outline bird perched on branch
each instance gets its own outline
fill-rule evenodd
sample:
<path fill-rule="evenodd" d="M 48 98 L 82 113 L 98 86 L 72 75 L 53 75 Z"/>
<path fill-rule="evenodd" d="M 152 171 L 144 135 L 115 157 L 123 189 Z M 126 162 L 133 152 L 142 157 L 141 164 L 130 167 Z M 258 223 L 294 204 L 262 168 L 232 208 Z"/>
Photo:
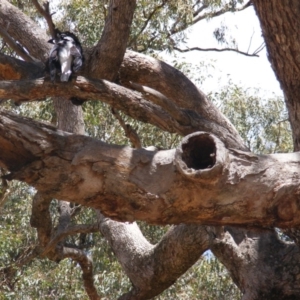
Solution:
<path fill-rule="evenodd" d="M 56 72 L 58 69 L 61 73 L 60 80 L 63 82 L 67 82 L 69 79 L 72 72 L 77 72 L 83 64 L 83 54 L 81 45 L 77 37 L 72 33 L 67 31 L 65 32 L 58 32 L 57 39 L 50 39 L 48 42 L 54 45 L 50 52 L 49 62 L 50 76 L 52 81 L 54 81 L 56 76 Z"/>

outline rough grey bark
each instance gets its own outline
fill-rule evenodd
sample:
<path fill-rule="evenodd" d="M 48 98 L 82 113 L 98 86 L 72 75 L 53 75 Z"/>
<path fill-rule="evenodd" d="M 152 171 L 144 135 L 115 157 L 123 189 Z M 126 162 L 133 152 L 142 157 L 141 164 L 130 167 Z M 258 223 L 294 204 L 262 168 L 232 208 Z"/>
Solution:
<path fill-rule="evenodd" d="M 276 0 L 268 1 L 255 0 L 253 3 L 262 28 L 262 33 L 265 40 L 269 60 L 284 93 L 286 105 L 289 113 L 289 120 L 291 124 L 293 137 L 293 142 L 295 151 L 300 151 L 300 129 L 299 122 L 300 118 L 299 99 L 300 90 L 299 79 L 299 74 L 300 62 L 299 57 L 300 37 L 299 33 L 300 27 L 300 8 L 299 1 L 295 0 L 289 1 L 288 3 Z M 295 227 L 284 230 L 284 233 L 291 237 L 300 247 L 300 234 L 299 227 Z"/>
<path fill-rule="evenodd" d="M 215 234 L 215 229 L 207 226 L 189 225 L 181 225 L 172 227 L 162 238 L 156 245 L 152 245 L 145 239 L 136 223 L 129 224 L 117 222 L 107 218 L 100 214 L 99 216 L 101 233 L 104 235 L 111 245 L 123 269 L 133 284 L 133 289 L 129 292 L 121 297 L 122 300 L 129 300 L 150 299 L 159 294 L 174 283 L 180 274 L 182 274 L 196 262 L 203 252 L 207 250 Z M 121 234 L 124 239 L 119 239 Z"/>
<path fill-rule="evenodd" d="M 53 99 L 53 103 L 57 117 L 57 128 L 64 131 L 84 135 L 85 131 L 84 128 L 84 124 L 82 107 L 80 106 L 73 105 L 70 101 L 66 101 L 66 99 L 64 98 L 58 97 L 54 97 Z"/>
<path fill-rule="evenodd" d="M 105 80 L 92 80 L 79 76 L 72 83 L 66 84 L 61 89 L 62 83 L 54 84 L 43 79 L 18 81 L 2 81 L 0 84 L 0 97 L 4 99 L 12 99 L 19 104 L 25 101 L 34 101 L 43 99 L 49 95 L 56 96 L 63 96 L 68 98 L 75 97 L 82 99 L 86 99 L 105 102 L 118 109 L 135 119 L 152 124 L 168 132 L 184 135 L 201 130 L 213 133 L 219 137 L 227 146 L 245 150 L 247 149 L 241 142 L 241 138 L 234 132 L 220 124 L 218 118 L 213 118 L 206 119 L 201 115 L 189 109 L 181 109 L 160 93 L 150 94 L 148 89 L 143 93 L 137 92 Z M 164 100 L 164 107 L 159 105 Z"/>
<path fill-rule="evenodd" d="M 225 227 L 224 232 L 218 235 L 211 246 L 212 251 L 225 266 L 230 273 L 232 278 L 243 293 L 242 300 L 259 300 L 263 299 L 274 300 L 280 299 L 291 300 L 299 299 L 300 295 L 299 268 L 299 247 L 292 243 L 285 242 L 281 241 L 272 229 L 252 228 L 251 232 L 249 228 L 241 229 L 243 228 Z"/>
<path fill-rule="evenodd" d="M 132 20 L 136 5 L 136 0 L 129 0 L 125 1 L 119 0 L 115 0 L 110 2 L 108 13 L 105 23 L 105 26 L 100 39 L 90 56 L 87 71 L 90 78 L 100 78 L 107 79 L 114 82 L 118 76 L 118 72 L 123 59 L 124 54 L 126 50 L 127 42 L 129 37 Z"/>
<path fill-rule="evenodd" d="M 298 203 L 299 181 L 298 171 L 300 158 L 300 153 L 264 155 L 256 155 L 238 150 L 226 149 L 221 141 L 208 133 L 195 133 L 187 136 L 176 150 L 152 151 L 106 144 L 88 137 L 67 134 L 2 111 L 0 121 L 0 140 L 3 145 L 0 165 L 11 171 L 7 178 L 25 181 L 41 192 L 56 198 L 76 202 L 99 209 L 106 215 L 117 220 L 128 221 L 141 220 L 157 224 L 169 224 L 190 223 L 221 225 L 243 225 L 248 224 L 270 226 L 290 227 L 300 224 Z M 15 144 L 19 145 L 18 150 L 12 150 Z M 9 128 L 10 136 L 5 134 Z"/>
<path fill-rule="evenodd" d="M 73 209 L 74 205 L 61 199 L 57 201 L 59 212 L 58 224 L 54 228 L 52 222 L 49 210 L 49 206 L 52 199 L 50 195 L 42 194 L 38 191 L 33 200 L 32 208 L 31 225 L 37 229 L 38 236 L 40 257 L 46 257 L 51 260 L 58 262 L 66 258 L 72 259 L 79 264 L 82 270 L 82 278 L 85 289 L 88 295 L 91 300 L 98 300 L 100 299 L 93 281 L 93 263 L 86 253 L 75 244 L 70 247 L 65 245 L 65 238 L 70 234 L 79 232 L 82 233 L 88 228 L 74 228 L 72 221 L 76 207 Z M 70 101 L 66 101 L 66 99 L 55 97 L 53 101 L 58 123 L 57 125 L 58 129 L 68 132 L 72 132 L 77 135 L 84 134 L 84 128 L 82 107 L 73 105 Z M 95 231 L 95 228 L 89 228 L 88 232 Z"/>

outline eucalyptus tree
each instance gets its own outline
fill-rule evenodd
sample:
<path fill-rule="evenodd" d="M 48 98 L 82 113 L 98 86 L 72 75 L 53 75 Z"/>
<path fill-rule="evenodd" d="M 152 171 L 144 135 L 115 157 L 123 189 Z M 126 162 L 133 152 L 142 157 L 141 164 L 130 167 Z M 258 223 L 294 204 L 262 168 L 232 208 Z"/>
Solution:
<path fill-rule="evenodd" d="M 123 270 L 133 284 L 130 290 L 119 299 L 149 299 L 159 294 L 169 287 L 209 249 L 225 266 L 245 299 L 298 299 L 300 293 L 298 264 L 299 252 L 297 227 L 300 223 L 298 198 L 299 190 L 299 153 L 263 155 L 252 153 L 234 126 L 218 109 L 186 76 L 171 66 L 142 52 L 165 49 L 181 51 L 177 44 L 185 39 L 184 30 L 198 21 L 232 11 L 239 11 L 253 5 L 260 21 L 270 61 L 284 92 L 292 133 L 295 151 L 299 150 L 298 99 L 299 53 L 299 24 L 300 7 L 297 0 L 288 2 L 255 0 L 244 3 L 237 1 L 163 1 L 159 2 L 127 1 L 93 2 L 90 17 L 84 23 L 80 12 L 88 7 L 80 1 L 67 5 L 71 15 L 56 22 L 62 27 L 87 30 L 84 66 L 79 75 L 67 83 L 51 83 L 45 69 L 49 51 L 48 34 L 41 22 L 26 3 L 0 0 L 0 32 L 6 53 L 0 56 L 1 76 L 0 99 L 12 99 L 15 104 L 52 99 L 57 117 L 57 128 L 5 110 L 0 111 L 0 166 L 4 169 L 2 195 L 6 197 L 8 181 L 13 179 L 25 182 L 38 190 L 33 199 L 30 223 L 37 231 L 38 243 L 23 260 L 34 254 L 58 263 L 69 257 L 81 267 L 85 290 L 91 299 L 100 299 L 93 277 L 93 262 L 83 246 L 88 242 L 83 238 L 85 233 L 100 232 L 106 238 Z M 82 108 L 73 106 L 70 101 L 74 96 L 85 102 L 101 101 L 108 104 L 134 147 L 111 144 L 84 135 Z M 176 149 L 143 148 L 143 143 L 133 128 L 124 123 L 121 112 L 136 120 L 151 124 L 167 132 L 184 136 Z M 148 241 L 134 221 L 139 220 L 158 225 L 173 224 L 154 246 Z M 36 1 L 32 1 L 36 9 L 45 19 L 51 35 L 55 37 L 55 28 L 49 3 L 40 4 Z M 93 208 L 97 222 L 90 224 L 75 224 L 73 220 L 82 206 Z M 278 239 L 276 228 L 281 228 L 295 242 L 285 242 Z M 55 221 L 51 214 L 52 199 L 58 199 L 59 215 Z M 82 233 L 80 242 L 66 238 Z M 22 60 L 7 54 L 11 48 Z M 222 41 L 222 30 L 214 33 Z M 9 267 L 5 273 L 14 271 Z"/>

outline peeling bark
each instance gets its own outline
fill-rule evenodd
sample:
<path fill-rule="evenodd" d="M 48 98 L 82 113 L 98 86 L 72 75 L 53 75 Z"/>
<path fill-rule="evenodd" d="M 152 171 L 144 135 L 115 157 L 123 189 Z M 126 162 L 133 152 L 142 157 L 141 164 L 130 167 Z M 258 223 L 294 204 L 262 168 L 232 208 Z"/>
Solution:
<path fill-rule="evenodd" d="M 6 178 L 22 180 L 33 186 L 41 192 L 58 199 L 63 199 L 99 209 L 105 215 L 118 220 L 126 221 L 143 220 L 151 223 L 162 224 L 194 223 L 215 225 L 252 224 L 270 226 L 290 227 L 300 224 L 298 201 L 299 185 L 298 171 L 300 158 L 299 153 L 266 155 L 256 155 L 238 150 L 226 149 L 221 141 L 212 135 L 200 132 L 187 136 L 176 150 L 154 151 L 109 145 L 88 137 L 78 136 L 60 132 L 49 126 L 43 125 L 2 111 L 0 121 L 0 135 L 3 146 L 0 164 L 13 172 Z M 13 152 L 15 145 L 19 145 L 17 151 Z"/>

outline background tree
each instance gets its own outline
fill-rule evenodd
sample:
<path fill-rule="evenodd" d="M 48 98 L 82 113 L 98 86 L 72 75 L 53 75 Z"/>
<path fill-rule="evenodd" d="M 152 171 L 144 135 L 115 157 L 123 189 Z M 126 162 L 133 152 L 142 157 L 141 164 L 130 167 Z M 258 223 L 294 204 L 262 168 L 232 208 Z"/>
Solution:
<path fill-rule="evenodd" d="M 217 136 L 220 140 L 208 134 L 196 135 L 186 139 L 173 158 L 174 150 L 157 152 L 138 148 L 142 143 L 130 125 L 122 126 L 137 150 L 104 145 L 86 137 L 58 132 L 51 127 L 27 120 L 3 111 L 0 122 L 0 140 L 2 147 L 0 163 L 8 174 L 3 177 L 3 197 L 7 194 L 7 179 L 19 179 L 36 187 L 38 192 L 34 197 L 30 224 L 37 229 L 38 244 L 32 246 L 33 236 L 25 239 L 30 246 L 22 255 L 12 254 L 16 262 L 2 270 L 8 288 L 14 289 L 16 271 L 36 255 L 58 262 L 69 257 L 81 267 L 85 289 L 91 299 L 99 298 L 92 276 L 92 262 L 87 248 L 98 241 L 88 233 L 100 231 L 109 243 L 124 271 L 131 281 L 132 289 L 120 298 L 127 299 L 147 299 L 159 294 L 196 262 L 205 250 L 210 249 L 229 271 L 231 276 L 243 294 L 243 299 L 297 299 L 299 295 L 296 264 L 299 254 L 298 245 L 278 240 L 274 225 L 292 229 L 284 231 L 297 242 L 298 210 L 297 206 L 298 168 L 297 156 L 261 156 L 250 153 L 247 146 L 255 147 L 248 138 L 259 127 L 244 133 L 247 139 L 245 144 L 231 124 L 219 111 L 182 73 L 157 60 L 129 50 L 125 51 L 126 47 L 142 52 L 168 48 L 175 49 L 178 42 L 184 40 L 184 29 L 202 19 L 217 16 L 228 11 L 240 10 L 249 6 L 250 2 L 240 6 L 235 0 L 226 3 L 199 1 L 192 2 L 164 1 L 158 4 L 139 2 L 135 9 L 135 1 L 122 2 L 116 1 L 102 5 L 96 4 L 88 21 L 99 20 L 98 12 L 106 17 L 93 32 L 94 36 L 86 34 L 86 45 L 97 44 L 85 49 L 86 63 L 81 76 L 64 86 L 40 79 L 49 49 L 45 32 L 21 11 L 37 20 L 31 7 L 18 2 L 19 9 L 5 1 L 1 1 L 0 21 L 2 26 L 3 49 L 13 49 L 25 62 L 15 59 L 8 55 L 1 55 L 1 98 L 12 99 L 19 104 L 25 101 L 42 100 L 52 95 L 59 128 L 71 132 L 82 133 L 81 107 L 73 107 L 67 100 L 74 95 L 84 100 L 100 100 L 113 106 L 116 117 L 123 123 L 116 109 L 137 120 L 152 124 L 165 131 L 185 135 L 201 130 Z M 291 45 L 289 50 L 296 53 L 298 39 L 287 35 L 294 30 L 285 18 L 294 17 L 292 24 L 298 24 L 299 7 L 296 2 L 284 7 L 284 13 L 278 10 L 283 5 L 274 0 L 266 4 L 261 1 L 253 1 L 261 22 L 271 59 L 285 93 L 295 144 L 297 144 L 297 118 L 291 117 L 295 110 L 295 82 L 297 61 L 292 58 L 283 73 L 281 62 L 286 53 L 285 45 Z M 120 223 L 106 218 L 98 211 L 82 212 L 79 204 L 100 208 L 102 213 L 117 220 L 132 221 L 139 219 L 158 224 L 185 223 L 170 228 L 153 247 L 145 238 L 135 224 Z M 78 12 L 84 7 L 75 2 L 65 7 L 70 10 L 70 19 L 62 18 L 61 27 L 77 25 L 73 16 L 78 16 L 78 28 L 88 28 Z M 233 188 L 224 193 L 225 185 L 220 184 L 222 194 L 216 185 L 224 161 L 219 158 L 230 153 L 230 164 L 223 169 L 232 174 L 228 181 Z M 181 187 L 194 192 L 201 191 L 202 199 L 192 197 L 182 189 L 179 207 L 175 188 L 174 194 L 168 194 L 168 187 L 175 178 Z M 33 0 L 38 11 L 45 16 L 51 33 L 53 29 L 48 4 L 43 7 Z M 52 197 L 78 203 L 70 205 L 64 201 L 58 201 L 59 212 L 55 213 Z M 159 147 L 172 148 L 175 139 L 171 137 Z M 86 110 L 99 111 L 99 106 L 93 102 L 86 104 Z M 254 184 L 259 193 L 242 193 L 247 185 L 253 189 Z M 75 222 L 96 219 L 97 222 L 86 226 Z M 282 145 L 279 138 L 272 143 L 272 151 Z M 212 198 L 217 202 L 211 207 L 209 189 L 217 194 Z M 218 227 L 218 225 L 248 225 L 247 230 L 240 227 Z M 55 124 L 56 118 L 53 114 L 46 117 Z M 54 290 L 49 286 L 49 297 L 55 297 Z M 112 134 L 105 133 L 105 140 L 111 141 Z M 104 194 L 101 190 L 101 181 L 107 187 Z M 33 195 L 33 189 L 25 189 L 25 193 Z M 90 132 L 103 133 L 91 126 Z M 246 186 L 238 184 L 247 177 Z M 222 31 L 215 35 L 222 40 Z M 134 9 L 138 18 L 132 20 Z M 174 176 L 173 160 L 177 168 Z M 130 176 L 126 173 L 128 168 L 132 171 Z M 158 184 L 163 174 L 163 184 Z M 100 38 L 101 23 L 104 27 Z M 189 221 L 200 225 L 188 225 Z M 50 105 L 49 101 L 41 105 Z M 277 56 L 284 49 L 284 54 Z"/>

